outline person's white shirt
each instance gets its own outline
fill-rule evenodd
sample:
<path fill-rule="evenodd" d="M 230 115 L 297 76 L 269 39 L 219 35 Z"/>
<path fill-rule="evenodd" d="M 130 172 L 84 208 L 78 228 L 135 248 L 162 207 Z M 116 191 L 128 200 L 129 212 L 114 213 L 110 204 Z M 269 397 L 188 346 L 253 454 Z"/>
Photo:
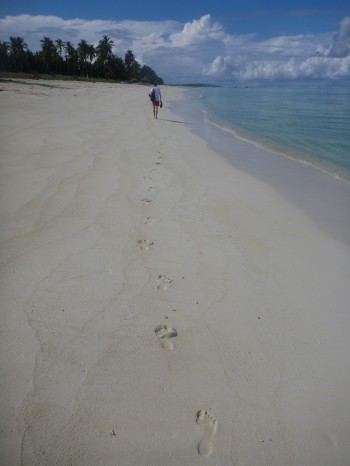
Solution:
<path fill-rule="evenodd" d="M 159 88 L 155 86 L 154 85 L 151 89 L 150 94 L 153 90 L 154 92 L 155 98 L 155 102 L 156 101 L 160 102 L 161 100 L 161 93 Z"/>

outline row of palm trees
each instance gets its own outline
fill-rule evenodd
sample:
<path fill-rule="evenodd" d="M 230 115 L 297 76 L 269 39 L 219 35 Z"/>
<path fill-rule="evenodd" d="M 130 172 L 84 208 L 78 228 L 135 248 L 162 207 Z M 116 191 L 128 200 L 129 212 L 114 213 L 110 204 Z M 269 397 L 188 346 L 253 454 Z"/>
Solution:
<path fill-rule="evenodd" d="M 35 53 L 31 52 L 22 37 L 10 37 L 9 41 L 0 41 L 0 72 L 16 72 L 36 74 L 62 75 L 78 77 L 119 80 L 135 80 L 149 82 L 157 81 L 162 84 L 163 81 L 152 68 L 146 65 L 141 66 L 137 61 L 132 51 L 128 49 L 123 59 L 113 54 L 114 41 L 105 34 L 96 47 L 83 39 L 78 44 L 76 48 L 70 41 L 64 42 L 60 39 L 54 41 L 48 37 L 44 37 L 41 41 L 41 50 Z"/>

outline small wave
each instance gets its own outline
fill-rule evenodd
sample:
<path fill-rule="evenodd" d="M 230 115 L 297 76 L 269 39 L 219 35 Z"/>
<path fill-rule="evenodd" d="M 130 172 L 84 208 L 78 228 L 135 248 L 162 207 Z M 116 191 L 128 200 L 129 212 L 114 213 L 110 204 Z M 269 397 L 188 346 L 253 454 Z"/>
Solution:
<path fill-rule="evenodd" d="M 348 179 L 345 175 L 335 172 L 335 167 L 326 167 L 306 159 L 307 155 L 294 152 L 292 150 L 285 148 L 277 148 L 267 143 L 265 143 L 243 135 L 232 128 L 222 125 L 206 116 L 203 120 L 206 123 L 224 132 L 229 134 L 233 137 L 246 143 L 251 144 L 260 149 L 269 151 L 269 152 L 289 159 L 318 170 L 327 175 L 331 176 L 336 179 L 344 182 L 350 185 L 350 172 Z M 207 111 L 201 111 L 207 115 L 208 115 Z"/>
<path fill-rule="evenodd" d="M 238 139 L 254 144 L 258 147 L 286 156 L 306 165 L 310 165 L 328 174 L 350 182 L 350 134 L 347 129 L 350 116 L 350 88 L 335 88 L 315 85 L 310 88 L 300 87 L 252 88 L 247 92 L 237 89 L 225 88 L 200 90 L 207 98 L 201 101 L 203 106 L 209 112 L 205 114 L 205 121 L 221 130 L 231 134 Z"/>

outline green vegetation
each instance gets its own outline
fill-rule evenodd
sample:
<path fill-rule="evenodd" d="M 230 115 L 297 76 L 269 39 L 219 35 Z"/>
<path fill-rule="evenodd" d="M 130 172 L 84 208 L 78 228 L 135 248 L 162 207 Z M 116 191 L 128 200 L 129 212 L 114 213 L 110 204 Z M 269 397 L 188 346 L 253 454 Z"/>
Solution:
<path fill-rule="evenodd" d="M 82 39 L 75 48 L 71 42 L 63 42 L 60 38 L 54 41 L 47 37 L 43 37 L 41 41 L 41 51 L 33 53 L 29 50 L 27 45 L 22 37 L 10 37 L 9 42 L 0 41 L 0 71 L 3 76 L 11 77 L 15 73 L 15 77 L 37 77 L 51 79 L 70 79 L 108 81 L 157 82 L 163 85 L 163 81 L 153 69 L 146 65 L 141 66 L 136 60 L 132 51 L 128 50 L 123 59 L 113 54 L 112 49 L 115 43 L 107 36 L 103 36 L 96 48 Z"/>

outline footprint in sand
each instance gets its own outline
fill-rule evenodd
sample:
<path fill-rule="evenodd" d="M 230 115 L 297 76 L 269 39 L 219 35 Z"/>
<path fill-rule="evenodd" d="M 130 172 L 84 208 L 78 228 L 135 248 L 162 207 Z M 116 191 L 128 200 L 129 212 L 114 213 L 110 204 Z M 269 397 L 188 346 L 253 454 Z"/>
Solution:
<path fill-rule="evenodd" d="M 147 205 L 153 201 L 147 198 L 145 198 L 141 200 L 141 201 L 143 205 Z"/>
<path fill-rule="evenodd" d="M 146 218 L 145 224 L 148 224 L 149 225 L 161 219 L 157 218 L 158 217 L 147 217 L 147 220 Z"/>
<path fill-rule="evenodd" d="M 154 331 L 158 338 L 160 339 L 161 343 L 163 349 L 169 351 L 173 350 L 174 346 L 174 343 L 169 339 L 177 336 L 177 332 L 175 328 L 165 325 L 159 325 Z"/>
<path fill-rule="evenodd" d="M 142 250 L 149 250 L 150 247 L 154 244 L 153 242 L 148 240 L 142 239 L 143 240 L 138 240 L 137 243 Z"/>
<path fill-rule="evenodd" d="M 165 275 L 159 275 L 157 279 L 158 281 L 157 289 L 161 290 L 165 290 L 167 289 L 169 284 L 171 284 L 173 280 L 168 277 Z"/>
<path fill-rule="evenodd" d="M 213 441 L 217 431 L 218 427 L 218 420 L 205 410 L 203 409 L 197 412 L 196 420 L 197 424 L 201 426 L 202 430 L 206 435 L 203 440 L 202 439 L 198 446 L 198 451 L 202 457 L 209 457 L 213 450 Z"/>

